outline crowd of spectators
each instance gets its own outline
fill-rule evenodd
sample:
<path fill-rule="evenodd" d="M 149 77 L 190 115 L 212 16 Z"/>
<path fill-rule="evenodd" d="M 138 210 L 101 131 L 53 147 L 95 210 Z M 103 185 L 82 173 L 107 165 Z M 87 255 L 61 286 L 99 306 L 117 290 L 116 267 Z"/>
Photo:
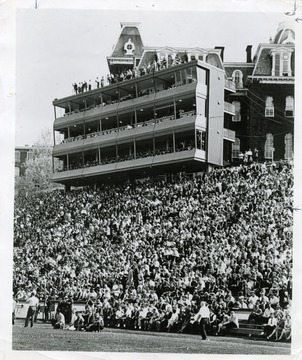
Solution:
<path fill-rule="evenodd" d="M 115 74 L 109 73 L 106 77 L 102 76 L 100 79 L 97 77 L 93 86 L 90 79 L 89 82 L 85 81 L 73 84 L 73 90 L 75 94 L 79 94 L 94 89 L 121 82 L 122 81 L 127 80 L 148 74 L 164 69 L 181 64 L 188 61 L 188 57 L 183 57 L 183 59 L 176 55 L 174 59 L 170 56 L 169 56 L 167 61 L 165 58 L 159 59 L 157 57 L 152 61 L 147 64 L 140 67 L 133 67 L 131 70 L 130 68 Z"/>
<path fill-rule="evenodd" d="M 281 161 L 277 163 L 263 164 L 257 163 L 213 170 L 209 173 L 193 178 L 182 176 L 169 182 L 152 180 L 118 185 L 103 185 L 97 190 L 57 191 L 39 194 L 34 197 L 18 196 L 15 203 L 14 236 L 14 274 L 13 289 L 16 299 L 25 299 L 33 289 L 37 291 L 38 297 L 72 304 L 64 315 L 70 318 L 74 301 L 84 301 L 86 305 L 85 315 L 101 314 L 105 326 L 110 326 L 159 331 L 196 331 L 196 315 L 201 301 L 206 301 L 211 311 L 209 326 L 212 333 L 223 332 L 234 315 L 231 311 L 238 309 L 251 309 L 250 321 L 268 324 L 271 314 L 281 319 L 287 326 L 275 332 L 278 337 L 288 338 L 292 290 L 292 221 L 293 179 L 291 162 Z M 270 337 L 275 328 L 270 328 L 266 335 Z"/>

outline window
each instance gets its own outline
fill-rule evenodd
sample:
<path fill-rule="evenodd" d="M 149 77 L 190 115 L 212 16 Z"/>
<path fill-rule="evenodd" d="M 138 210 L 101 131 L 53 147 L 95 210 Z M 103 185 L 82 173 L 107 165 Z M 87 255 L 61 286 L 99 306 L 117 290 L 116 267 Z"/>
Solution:
<path fill-rule="evenodd" d="M 274 117 L 274 106 L 273 99 L 272 97 L 268 97 L 266 98 L 265 111 L 265 117 Z"/>
<path fill-rule="evenodd" d="M 232 75 L 232 79 L 235 84 L 236 89 L 244 87 L 243 86 L 243 75 L 241 71 L 239 70 L 235 70 Z"/>
<path fill-rule="evenodd" d="M 294 98 L 292 96 L 288 96 L 287 98 L 286 96 L 285 112 L 285 116 L 288 117 L 293 117 L 294 115 Z"/>
<path fill-rule="evenodd" d="M 285 135 L 284 144 L 285 142 L 285 151 L 284 158 L 287 159 L 292 159 L 293 157 L 293 137 L 291 133 Z"/>
<path fill-rule="evenodd" d="M 289 76 L 289 55 L 286 53 L 284 53 L 283 56 L 282 73 L 283 76 Z"/>
<path fill-rule="evenodd" d="M 274 49 L 271 51 L 272 61 L 272 69 L 271 76 L 292 76 L 291 65 L 291 55 L 293 50 L 285 48 L 279 49 Z"/>
<path fill-rule="evenodd" d="M 20 162 L 20 151 L 15 151 L 15 161 Z"/>
<path fill-rule="evenodd" d="M 274 146 L 274 142 L 273 135 L 269 133 L 270 134 L 266 134 L 265 149 L 264 157 L 267 159 L 273 159 Z"/>
<path fill-rule="evenodd" d="M 235 138 L 235 143 L 232 143 L 232 159 L 235 159 L 239 157 L 240 149 L 240 140 L 239 138 Z"/>
<path fill-rule="evenodd" d="M 27 151 L 27 160 L 31 160 L 33 157 L 33 151 L 29 151 L 28 153 Z"/>
<path fill-rule="evenodd" d="M 197 145 L 197 149 L 199 149 L 205 151 L 206 149 L 206 132 L 201 130 L 196 130 Z"/>
<path fill-rule="evenodd" d="M 232 117 L 232 121 L 235 122 L 240 122 L 241 120 L 241 103 L 238 101 L 233 101 L 232 105 L 233 104 L 235 108 L 235 116 Z"/>

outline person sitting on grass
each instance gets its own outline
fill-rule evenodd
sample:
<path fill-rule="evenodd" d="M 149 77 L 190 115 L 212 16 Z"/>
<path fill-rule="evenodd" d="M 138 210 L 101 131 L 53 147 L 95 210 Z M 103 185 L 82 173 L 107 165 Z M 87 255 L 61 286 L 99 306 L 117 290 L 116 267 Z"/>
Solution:
<path fill-rule="evenodd" d="M 89 332 L 95 331 L 98 332 L 102 331 L 104 327 L 104 322 L 102 316 L 98 313 L 100 312 L 95 312 L 92 317 L 91 319 L 91 323 L 87 326 L 86 326 L 85 330 Z"/>
<path fill-rule="evenodd" d="M 64 329 L 65 325 L 65 318 L 63 314 L 60 309 L 57 309 L 57 313 L 56 314 L 55 319 L 52 320 L 52 324 L 54 329 Z"/>
<path fill-rule="evenodd" d="M 76 311 L 76 318 L 74 322 L 74 327 L 76 331 L 82 331 L 84 328 L 84 322 L 85 322 L 83 317 L 81 313 L 82 312 Z"/>

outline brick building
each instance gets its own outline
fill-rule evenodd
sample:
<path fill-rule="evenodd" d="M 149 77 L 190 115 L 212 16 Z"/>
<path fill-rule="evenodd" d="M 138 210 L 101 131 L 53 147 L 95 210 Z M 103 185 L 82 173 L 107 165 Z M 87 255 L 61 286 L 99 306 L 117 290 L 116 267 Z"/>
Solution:
<path fill-rule="evenodd" d="M 294 118 L 294 102 L 295 50 L 295 34 L 291 23 L 281 23 L 274 38 L 268 43 L 260 43 L 252 60 L 251 46 L 247 46 L 247 55 L 245 63 L 223 63 L 228 78 L 234 80 L 237 92 L 231 95 L 232 102 L 236 109 L 236 113 L 229 127 L 236 132 L 236 140 L 232 147 L 232 161 L 236 162 L 240 152 L 257 149 L 260 161 L 269 160 L 289 159 L 293 158 Z"/>
<path fill-rule="evenodd" d="M 25 174 L 25 165 L 26 161 L 30 158 L 32 154 L 31 149 L 32 151 L 32 148 L 28 146 L 19 146 L 15 147 L 15 176 L 17 177 L 26 175 Z"/>

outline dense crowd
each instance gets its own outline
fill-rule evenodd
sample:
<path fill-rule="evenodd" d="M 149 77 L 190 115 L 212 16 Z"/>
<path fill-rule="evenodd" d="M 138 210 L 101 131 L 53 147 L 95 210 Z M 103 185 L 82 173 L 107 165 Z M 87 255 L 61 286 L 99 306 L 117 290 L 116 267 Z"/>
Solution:
<path fill-rule="evenodd" d="M 26 299 L 34 289 L 40 298 L 59 300 L 68 324 L 72 318 L 74 301 L 82 300 L 87 304 L 83 320 L 86 325 L 93 321 L 95 314 L 101 314 L 105 326 L 174 331 L 194 331 L 196 316 L 201 301 L 205 301 L 211 309 L 210 324 L 212 333 L 222 332 L 232 316 L 231 309 L 251 309 L 250 321 L 269 325 L 270 317 L 289 321 L 292 291 L 292 221 L 293 179 L 291 162 L 281 162 L 271 164 L 251 164 L 219 169 L 192 179 L 184 176 L 169 182 L 152 180 L 120 185 L 102 185 L 98 190 L 58 191 L 41 194 L 31 198 L 19 196 L 15 202 L 14 245 L 14 275 L 13 288 L 16 299 Z M 273 329 L 267 327 L 269 336 Z"/>
<path fill-rule="evenodd" d="M 88 91 L 90 91 L 94 88 L 98 88 L 121 82 L 122 81 L 127 80 L 148 74 L 164 69 L 181 64 L 182 63 L 188 62 L 187 56 L 179 57 L 181 56 L 176 55 L 174 59 L 169 55 L 168 59 L 165 58 L 159 59 L 156 55 L 153 61 L 147 62 L 149 63 L 140 67 L 133 67 L 133 69 L 127 69 L 118 73 L 113 74 L 111 73 L 104 77 L 103 75 L 99 80 L 98 76 L 95 80 L 93 85 L 90 79 L 89 82 L 85 81 L 73 84 L 73 90 L 75 94 L 82 93 Z"/>

